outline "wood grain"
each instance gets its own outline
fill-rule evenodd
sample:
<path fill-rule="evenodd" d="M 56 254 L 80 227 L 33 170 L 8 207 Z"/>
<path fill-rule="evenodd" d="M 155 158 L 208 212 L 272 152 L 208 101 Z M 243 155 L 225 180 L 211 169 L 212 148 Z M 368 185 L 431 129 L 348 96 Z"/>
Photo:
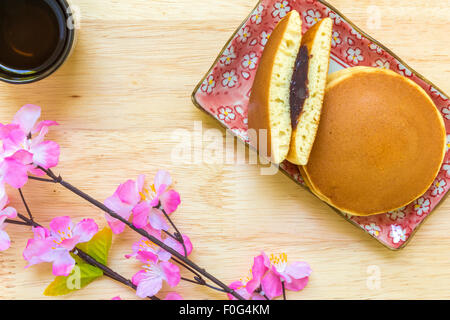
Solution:
<path fill-rule="evenodd" d="M 50 135 L 61 144 L 62 154 L 58 172 L 75 185 L 101 200 L 111 194 L 119 183 L 142 172 L 152 176 L 160 168 L 171 170 L 182 197 L 182 205 L 174 216 L 175 221 L 194 243 L 193 259 L 223 281 L 229 283 L 247 274 L 254 256 L 260 252 L 286 252 L 291 260 L 307 260 L 314 270 L 310 283 L 303 292 L 289 294 L 290 299 L 450 298 L 450 265 L 449 201 L 445 202 L 423 226 L 406 248 L 398 252 L 390 251 L 338 216 L 328 207 L 280 173 L 273 176 L 261 176 L 257 165 L 209 164 L 200 163 L 189 166 L 172 161 L 171 152 L 177 144 L 172 135 L 175 129 L 193 130 L 195 121 L 201 121 L 204 130 L 218 128 L 216 123 L 193 106 L 189 94 L 207 70 L 230 35 L 256 4 L 256 0 L 128 0 L 74 1 L 81 11 L 81 26 L 77 47 L 72 57 L 56 74 L 38 83 L 20 86 L 0 83 L 0 122 L 7 122 L 21 105 L 28 103 L 42 105 L 44 119 L 58 120 L 62 125 Z M 450 54 L 448 44 L 450 29 L 450 0 L 378 0 L 333 0 L 333 4 L 357 25 L 390 48 L 412 66 L 446 92 L 450 92 Z M 42 292 L 53 277 L 48 265 L 34 266 L 26 270 L 21 253 L 31 233 L 19 226 L 7 226 L 13 240 L 11 249 L 0 254 L 0 299 L 43 299 Z M 76 219 L 89 216 L 104 226 L 103 214 L 60 187 L 32 181 L 23 189 L 38 221 L 45 225 L 56 215 L 69 215 Z M 68 299 L 109 299 L 119 294 L 124 299 L 135 298 L 134 292 L 106 278 L 93 283 L 87 288 L 63 298 Z M 138 265 L 123 258 L 138 237 L 130 231 L 114 238 L 110 262 L 112 268 L 129 277 L 137 271 Z M 183 282 L 178 290 L 186 298 L 225 298 L 221 294 Z M 368 290 L 368 266 L 379 266 L 381 273 L 381 289 Z M 368 28 L 369 6 L 376 4 L 381 13 L 381 25 L 375 29 Z M 23 210 L 17 194 L 12 194 L 12 204 Z"/>

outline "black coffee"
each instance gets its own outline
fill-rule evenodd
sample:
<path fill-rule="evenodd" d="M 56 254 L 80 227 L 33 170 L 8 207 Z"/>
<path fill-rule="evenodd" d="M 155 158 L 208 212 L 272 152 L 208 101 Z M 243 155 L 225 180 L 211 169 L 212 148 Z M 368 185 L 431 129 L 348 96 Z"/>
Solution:
<path fill-rule="evenodd" d="M 66 33 L 66 20 L 64 12 L 56 0 L 0 0 L 0 71 L 15 74 L 31 74 L 45 70 L 60 56 L 65 44 Z"/>

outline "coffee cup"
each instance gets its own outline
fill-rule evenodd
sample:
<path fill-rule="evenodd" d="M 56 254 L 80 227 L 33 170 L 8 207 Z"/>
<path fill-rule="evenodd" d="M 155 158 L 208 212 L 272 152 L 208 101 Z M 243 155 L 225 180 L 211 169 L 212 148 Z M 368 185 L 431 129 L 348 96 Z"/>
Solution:
<path fill-rule="evenodd" d="M 46 78 L 58 69 L 69 57 L 75 45 L 76 33 L 72 8 L 66 0 L 0 0 L 0 80 L 10 83 L 21 84 L 34 82 Z"/>

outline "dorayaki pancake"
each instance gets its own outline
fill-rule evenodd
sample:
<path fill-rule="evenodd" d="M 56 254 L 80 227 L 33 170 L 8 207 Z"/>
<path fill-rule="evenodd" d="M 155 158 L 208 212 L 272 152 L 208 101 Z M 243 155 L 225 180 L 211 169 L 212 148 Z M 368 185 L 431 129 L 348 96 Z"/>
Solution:
<path fill-rule="evenodd" d="M 262 54 L 256 74 L 249 102 L 248 111 L 249 135 L 251 144 L 258 149 L 260 155 L 270 157 L 272 162 L 278 164 L 285 160 L 289 150 L 292 131 L 291 125 L 289 101 L 290 84 L 298 51 L 301 43 L 301 19 L 299 13 L 293 10 L 277 24 L 268 41 Z M 258 144 L 258 135 L 260 139 Z"/>
<path fill-rule="evenodd" d="M 320 198 L 343 212 L 363 216 L 384 213 L 407 205 L 422 195 L 431 185 L 438 173 L 444 159 L 446 135 L 443 119 L 431 99 L 421 87 L 409 79 L 389 70 L 364 67 L 358 67 L 340 71 L 330 76 L 326 89 L 320 124 L 308 164 L 301 167 L 301 172 L 313 192 Z"/>
<path fill-rule="evenodd" d="M 329 18 L 325 18 L 313 26 L 303 35 L 301 47 L 305 46 L 309 57 L 308 61 L 306 86 L 307 90 L 305 97 L 306 99 L 295 102 L 301 105 L 292 106 L 293 102 L 291 97 L 291 106 L 292 136 L 289 153 L 286 160 L 298 165 L 306 165 L 315 139 L 319 123 L 328 73 L 332 34 L 333 21 Z M 292 112 L 293 107 L 300 109 L 296 112 Z"/>

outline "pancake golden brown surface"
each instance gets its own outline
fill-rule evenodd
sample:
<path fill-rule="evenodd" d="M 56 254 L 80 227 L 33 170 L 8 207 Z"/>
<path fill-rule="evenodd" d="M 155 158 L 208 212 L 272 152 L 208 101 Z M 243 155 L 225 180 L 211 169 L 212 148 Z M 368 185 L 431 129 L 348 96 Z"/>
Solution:
<path fill-rule="evenodd" d="M 319 128 L 308 164 L 300 168 L 312 191 L 323 200 L 342 211 L 357 215 L 372 215 L 386 212 L 402 207 L 418 198 L 430 187 L 440 168 L 444 159 L 446 134 L 442 117 L 433 102 L 423 89 L 410 80 L 389 70 L 361 67 L 357 67 L 340 71 L 330 76 L 326 90 Z"/>

